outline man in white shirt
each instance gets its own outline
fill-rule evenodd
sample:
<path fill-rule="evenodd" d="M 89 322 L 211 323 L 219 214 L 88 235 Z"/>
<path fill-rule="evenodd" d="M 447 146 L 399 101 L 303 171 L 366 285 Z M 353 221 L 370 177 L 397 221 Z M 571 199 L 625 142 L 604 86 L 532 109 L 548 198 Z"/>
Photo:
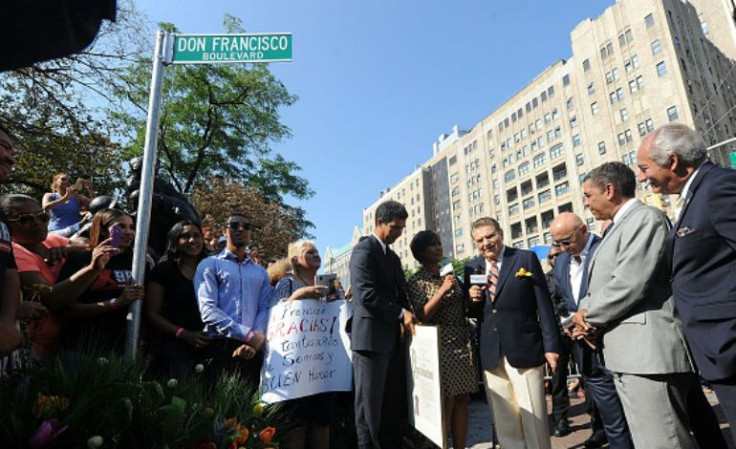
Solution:
<path fill-rule="evenodd" d="M 558 294 L 566 304 L 568 312 L 576 314 L 581 299 L 587 295 L 589 261 L 601 241 L 600 237 L 588 232 L 587 227 L 577 215 L 568 212 L 558 215 L 552 223 L 550 229 L 554 247 L 560 248 L 563 252 L 557 258 L 554 270 Z M 603 366 L 597 353 L 582 341 L 577 341 L 573 349 L 573 356 L 578 364 L 587 392 L 591 397 L 596 410 L 601 415 L 593 422 L 603 425 L 597 428 L 594 424 L 594 433 L 584 444 L 587 449 L 601 447 L 608 440 L 611 449 L 631 448 L 632 444 L 623 410 L 615 386 L 611 372 Z"/>

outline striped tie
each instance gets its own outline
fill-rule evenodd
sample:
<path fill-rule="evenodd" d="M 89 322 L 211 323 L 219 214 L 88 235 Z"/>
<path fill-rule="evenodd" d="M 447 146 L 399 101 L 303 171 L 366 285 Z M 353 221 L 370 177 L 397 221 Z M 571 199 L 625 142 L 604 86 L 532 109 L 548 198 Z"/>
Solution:
<path fill-rule="evenodd" d="M 490 271 L 488 275 L 489 293 L 489 298 L 492 303 L 494 301 L 497 288 L 499 273 L 498 266 L 495 260 L 491 264 Z"/>

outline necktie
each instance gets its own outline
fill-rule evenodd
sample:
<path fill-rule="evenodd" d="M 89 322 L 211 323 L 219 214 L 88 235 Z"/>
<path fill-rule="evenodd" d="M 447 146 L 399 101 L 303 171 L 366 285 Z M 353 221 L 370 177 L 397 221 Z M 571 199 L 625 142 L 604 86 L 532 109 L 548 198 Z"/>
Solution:
<path fill-rule="evenodd" d="M 497 288 L 499 273 L 498 266 L 495 260 L 491 264 L 490 271 L 488 275 L 489 293 L 489 298 L 492 303 L 494 301 Z"/>

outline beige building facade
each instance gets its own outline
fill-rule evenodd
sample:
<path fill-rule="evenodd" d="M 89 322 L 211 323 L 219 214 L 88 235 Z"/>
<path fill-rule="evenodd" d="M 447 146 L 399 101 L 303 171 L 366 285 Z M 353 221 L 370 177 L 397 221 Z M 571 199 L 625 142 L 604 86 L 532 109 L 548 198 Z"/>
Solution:
<path fill-rule="evenodd" d="M 407 245 L 413 235 L 424 228 L 439 231 L 447 256 L 462 259 L 476 254 L 470 233 L 473 220 L 485 215 L 497 218 L 503 227 L 506 244 L 526 249 L 550 243 L 549 226 L 555 215 L 569 210 L 583 217 L 595 233 L 600 227 L 582 204 L 581 180 L 588 171 L 606 161 L 621 161 L 636 170 L 636 151 L 643 137 L 657 127 L 675 120 L 697 128 L 710 146 L 733 137 L 736 128 L 736 30 L 734 26 L 734 6 L 731 0 L 619 0 L 595 19 L 583 20 L 571 33 L 572 58 L 554 63 L 525 87 L 470 130 L 462 132 L 457 126 L 434 144 L 432 157 L 363 212 L 364 233 L 372 232 L 373 213 L 380 202 L 388 198 L 404 203 L 410 212 L 406 232 L 394 248 L 407 269 L 417 268 Z M 671 214 L 669 198 L 653 194 L 642 184 L 638 193 L 641 199 Z M 727 166 L 728 154 L 736 150 L 732 143 L 710 153 L 713 160 Z"/>

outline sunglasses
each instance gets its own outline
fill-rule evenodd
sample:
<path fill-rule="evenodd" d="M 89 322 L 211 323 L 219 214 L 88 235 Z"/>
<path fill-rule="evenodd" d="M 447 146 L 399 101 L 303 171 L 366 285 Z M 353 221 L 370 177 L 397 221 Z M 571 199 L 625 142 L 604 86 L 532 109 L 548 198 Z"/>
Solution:
<path fill-rule="evenodd" d="M 44 211 L 34 214 L 21 214 L 16 218 L 8 218 L 7 221 L 10 222 L 17 222 L 22 225 L 27 226 L 32 224 L 36 222 L 44 224 L 50 222 L 50 213 Z"/>
<path fill-rule="evenodd" d="M 548 258 L 548 260 L 553 260 L 558 256 L 556 255 L 549 255 Z"/>
<path fill-rule="evenodd" d="M 556 247 L 560 247 L 564 246 L 566 247 L 570 246 L 572 242 L 569 240 L 561 240 L 563 241 L 553 242 L 551 246 Z"/>
<path fill-rule="evenodd" d="M 243 229 L 241 230 L 246 230 L 246 231 L 251 229 L 251 225 L 249 223 L 237 222 L 231 222 L 227 224 L 227 228 L 234 230 Z"/>

